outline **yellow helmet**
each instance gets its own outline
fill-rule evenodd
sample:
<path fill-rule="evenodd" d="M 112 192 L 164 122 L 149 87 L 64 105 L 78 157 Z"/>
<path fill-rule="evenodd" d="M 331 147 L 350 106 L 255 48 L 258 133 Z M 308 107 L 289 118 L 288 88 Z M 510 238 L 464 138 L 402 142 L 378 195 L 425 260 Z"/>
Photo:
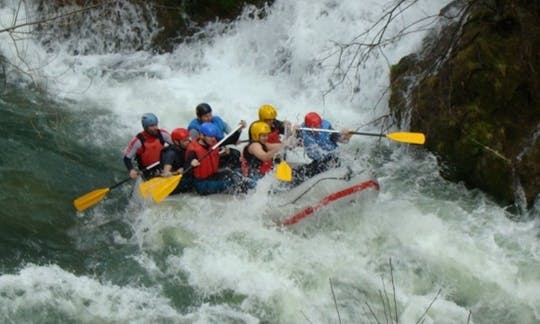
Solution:
<path fill-rule="evenodd" d="M 259 113 L 259 120 L 276 119 L 277 115 L 277 111 L 276 110 L 273 106 L 267 104 L 260 106 L 259 110 L 258 115 Z"/>
<path fill-rule="evenodd" d="M 260 139 L 260 135 L 263 134 L 270 134 L 271 132 L 270 126 L 267 123 L 259 121 L 252 124 L 249 131 L 250 139 L 252 141 L 259 141 Z"/>

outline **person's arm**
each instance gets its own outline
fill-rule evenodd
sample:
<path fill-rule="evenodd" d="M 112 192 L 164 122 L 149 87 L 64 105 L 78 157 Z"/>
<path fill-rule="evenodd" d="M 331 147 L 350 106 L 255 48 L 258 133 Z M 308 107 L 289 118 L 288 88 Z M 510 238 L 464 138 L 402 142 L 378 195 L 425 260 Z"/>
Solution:
<path fill-rule="evenodd" d="M 286 122 L 275 119 L 273 123 L 273 128 L 277 129 L 278 130 L 281 135 L 282 133 L 282 135 L 286 133 Z"/>
<path fill-rule="evenodd" d="M 194 140 L 198 139 L 199 135 L 199 129 L 200 125 L 201 125 L 197 119 L 193 119 L 188 125 L 187 128 L 189 132 L 189 137 L 193 140 Z"/>
<path fill-rule="evenodd" d="M 241 120 L 239 124 L 243 126 L 242 127 L 224 141 L 219 147 L 222 147 L 226 145 L 237 145 L 239 140 L 239 138 L 241 135 L 242 129 L 246 127 L 247 123 L 243 120 Z"/>
<path fill-rule="evenodd" d="M 253 143 L 248 146 L 248 151 L 258 159 L 262 161 L 268 161 L 273 160 L 274 156 L 280 149 L 281 145 L 276 143 L 272 144 L 267 144 L 267 147 L 268 151 L 265 151 L 260 143 Z"/>
<path fill-rule="evenodd" d="M 335 143 L 340 142 L 340 140 L 341 134 L 339 133 L 331 133 L 329 136 L 330 140 Z"/>
<path fill-rule="evenodd" d="M 124 153 L 123 161 L 129 173 L 130 178 L 134 179 L 138 176 L 139 172 L 135 169 L 131 160 L 135 157 L 136 153 L 142 145 L 141 141 L 136 137 L 134 137 L 130 142 L 128 146 L 125 148 Z"/>
<path fill-rule="evenodd" d="M 134 179 L 138 176 L 138 172 L 133 166 L 132 159 L 126 156 L 124 156 L 123 161 L 129 173 L 130 178 Z"/>
<path fill-rule="evenodd" d="M 171 149 L 165 149 L 165 151 L 162 151 L 162 160 L 161 162 L 163 166 L 162 174 L 160 175 L 165 176 L 170 176 L 172 171 L 173 163 L 175 158 L 175 154 L 177 154 Z"/>
<path fill-rule="evenodd" d="M 343 129 L 336 135 L 339 135 L 337 141 L 344 144 L 348 143 L 352 135 L 350 131 L 347 129 Z"/>
<path fill-rule="evenodd" d="M 186 169 L 190 167 L 196 167 L 200 165 L 200 163 L 195 152 L 193 151 L 189 151 L 187 154 L 184 166 L 184 169 Z"/>
<path fill-rule="evenodd" d="M 163 129 L 160 129 L 160 132 L 162 136 L 164 141 L 170 145 L 172 145 L 173 144 L 171 136 L 169 132 Z"/>
<path fill-rule="evenodd" d="M 228 145 L 236 145 L 238 141 L 241 134 L 241 129 L 237 131 L 232 135 L 225 140 L 219 147 L 222 147 Z"/>

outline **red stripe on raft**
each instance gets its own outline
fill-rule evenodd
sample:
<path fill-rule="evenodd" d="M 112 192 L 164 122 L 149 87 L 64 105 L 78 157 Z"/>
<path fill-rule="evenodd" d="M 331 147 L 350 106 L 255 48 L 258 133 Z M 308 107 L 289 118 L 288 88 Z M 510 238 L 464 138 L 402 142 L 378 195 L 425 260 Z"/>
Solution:
<path fill-rule="evenodd" d="M 379 184 L 372 180 L 370 180 L 329 195 L 325 197 L 315 205 L 306 208 L 291 217 L 280 222 L 279 224 L 285 226 L 293 225 L 297 223 L 303 219 L 316 212 L 323 207 L 332 202 L 357 192 L 370 188 L 374 188 L 379 191 Z"/>

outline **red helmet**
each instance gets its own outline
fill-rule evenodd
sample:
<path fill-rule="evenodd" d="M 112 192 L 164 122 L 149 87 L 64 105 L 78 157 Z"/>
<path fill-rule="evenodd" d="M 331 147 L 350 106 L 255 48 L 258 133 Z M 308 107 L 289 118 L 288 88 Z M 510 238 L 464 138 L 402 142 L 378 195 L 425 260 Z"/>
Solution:
<path fill-rule="evenodd" d="M 173 130 L 171 134 L 171 137 L 173 141 L 181 141 L 189 137 L 189 133 L 187 129 L 183 128 L 177 128 Z"/>
<path fill-rule="evenodd" d="M 305 115 L 305 117 L 304 122 L 307 127 L 315 128 L 319 128 L 320 127 L 322 123 L 322 119 L 320 115 L 314 112 L 311 112 Z"/>

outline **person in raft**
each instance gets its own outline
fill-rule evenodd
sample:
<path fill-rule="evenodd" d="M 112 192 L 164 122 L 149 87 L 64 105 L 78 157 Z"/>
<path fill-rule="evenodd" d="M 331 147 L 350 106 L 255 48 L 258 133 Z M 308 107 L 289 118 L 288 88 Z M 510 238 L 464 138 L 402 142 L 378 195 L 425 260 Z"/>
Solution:
<path fill-rule="evenodd" d="M 226 168 L 220 170 L 220 156 L 218 148 L 212 149 L 213 146 L 218 143 L 217 138 L 220 132 L 216 125 L 210 122 L 204 122 L 200 128 L 199 137 L 191 142 L 186 149 L 186 164 L 184 168 L 191 166 L 192 168 L 189 174 L 193 179 L 193 185 L 196 191 L 201 195 L 206 195 L 218 193 L 234 194 L 247 191 L 249 183 L 246 182 L 242 175 L 230 169 Z"/>
<path fill-rule="evenodd" d="M 205 123 L 211 123 L 215 125 L 217 129 L 216 136 L 217 141 L 220 141 L 223 137 L 231 132 L 230 126 L 219 116 L 213 115 L 211 106 L 207 103 L 201 103 L 195 108 L 196 116 L 189 124 L 188 129 L 190 133 L 190 138 L 195 139 L 199 138 L 201 126 Z M 240 171 L 240 152 L 236 149 L 227 147 L 226 145 L 234 145 L 238 144 L 242 129 L 228 138 L 226 142 L 221 146 L 220 150 L 221 166 L 231 168 L 229 169 Z M 241 121 L 243 128 L 247 125 L 245 121 Z"/>
<path fill-rule="evenodd" d="M 291 134 L 291 123 L 287 121 L 282 121 L 277 119 L 277 111 L 273 106 L 268 104 L 264 104 L 259 108 L 258 113 L 259 121 L 253 122 L 250 126 L 250 136 L 251 134 L 251 126 L 259 122 L 263 122 L 267 123 L 271 131 L 268 137 L 267 143 L 281 143 L 281 135 L 287 134 Z"/>
<path fill-rule="evenodd" d="M 310 128 L 314 130 L 298 130 L 298 135 L 303 146 L 305 154 L 313 161 L 296 169 L 294 178 L 296 178 L 299 182 L 340 165 L 340 161 L 337 153 L 338 143 L 348 143 L 352 135 L 349 130 L 344 129 L 339 132 L 329 132 L 319 131 L 316 129 L 327 130 L 333 130 L 332 126 L 330 122 L 324 119 L 317 112 L 311 112 L 305 115 L 304 121 L 299 128 Z"/>
<path fill-rule="evenodd" d="M 248 177 L 254 181 L 258 180 L 273 169 L 273 163 L 274 157 L 281 149 L 281 143 L 269 143 L 268 141 L 272 133 L 270 126 L 266 122 L 258 121 L 251 125 L 249 134 L 250 138 L 249 143 L 244 148 L 242 152 L 242 169 L 243 175 Z"/>
<path fill-rule="evenodd" d="M 160 158 L 162 149 L 173 143 L 170 135 L 166 130 L 158 128 L 158 118 L 152 113 L 145 113 L 141 119 L 143 131 L 137 134 L 129 143 L 124 152 L 123 161 L 128 171 L 131 178 L 135 179 L 138 175 L 142 173 L 142 177 L 146 180 L 160 174 L 161 170 Z M 137 167 L 136 169 L 133 164 L 133 159 L 136 159 Z"/>
<path fill-rule="evenodd" d="M 174 174 L 182 174 L 184 170 L 186 150 L 191 141 L 190 139 L 188 130 L 184 128 L 176 128 L 171 132 L 171 136 L 173 144 L 164 148 L 161 152 L 161 163 L 163 168 L 161 176 L 166 177 L 172 176 Z M 192 188 L 192 178 L 188 176 L 182 176 L 179 185 L 170 193 L 173 194 L 190 191 Z"/>

